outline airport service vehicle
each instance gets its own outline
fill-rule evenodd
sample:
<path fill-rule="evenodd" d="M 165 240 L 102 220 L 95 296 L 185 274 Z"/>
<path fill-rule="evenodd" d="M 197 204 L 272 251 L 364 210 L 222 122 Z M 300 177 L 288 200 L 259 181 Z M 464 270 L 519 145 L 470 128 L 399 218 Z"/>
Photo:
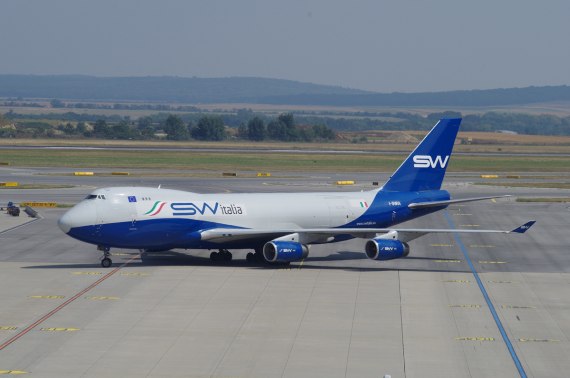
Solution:
<path fill-rule="evenodd" d="M 7 207 L 7 214 L 11 215 L 12 216 L 19 216 L 20 214 L 20 209 L 12 202 L 8 202 Z"/>
<path fill-rule="evenodd" d="M 441 119 L 380 189 L 362 192 L 336 193 L 271 193 L 201 194 L 160 188 L 132 187 L 101 188 L 94 191 L 60 218 L 59 227 L 69 236 L 98 246 L 103 252 L 102 267 L 111 267 L 110 248 L 138 249 L 142 253 L 164 251 L 172 249 L 203 249 L 214 250 L 210 255 L 211 260 L 232 260 L 230 249 L 252 249 L 247 255 L 247 260 L 251 262 L 287 263 L 308 257 L 310 245 L 338 242 L 354 238 L 368 238 L 363 252 L 372 260 L 388 260 L 406 257 L 410 251 L 408 242 L 429 233 L 524 233 L 532 226 L 534 220 L 510 231 L 494 230 L 431 229 L 395 228 L 397 224 L 441 210 L 452 204 L 496 198 L 501 196 L 454 199 L 441 186 L 449 162 L 461 119 Z"/>

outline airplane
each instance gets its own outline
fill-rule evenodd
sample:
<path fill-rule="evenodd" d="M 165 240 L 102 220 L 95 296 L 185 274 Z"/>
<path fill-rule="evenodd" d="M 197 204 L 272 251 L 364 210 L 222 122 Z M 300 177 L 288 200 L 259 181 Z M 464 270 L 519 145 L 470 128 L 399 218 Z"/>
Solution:
<path fill-rule="evenodd" d="M 288 263 L 308 258 L 310 245 L 338 242 L 356 238 L 368 239 L 363 252 L 371 260 L 390 260 L 408 256 L 410 249 L 408 242 L 430 233 L 525 233 L 536 221 L 530 221 L 512 230 L 423 229 L 393 227 L 403 222 L 442 210 L 454 204 L 509 196 L 494 196 L 458 199 L 451 199 L 450 194 L 441 187 L 462 118 L 443 118 L 437 123 L 381 188 L 368 191 L 335 193 L 331 192 L 311 193 L 241 193 L 203 194 L 161 188 L 137 187 L 114 187 L 97 189 L 64 214 L 57 222 L 61 230 L 73 238 L 95 245 L 103 252 L 101 266 L 106 268 L 112 265 L 110 248 L 137 249 L 143 258 L 147 252 L 167 251 L 173 249 L 211 249 L 210 259 L 214 261 L 232 261 L 230 249 L 251 249 L 246 258 L 248 262 Z"/>

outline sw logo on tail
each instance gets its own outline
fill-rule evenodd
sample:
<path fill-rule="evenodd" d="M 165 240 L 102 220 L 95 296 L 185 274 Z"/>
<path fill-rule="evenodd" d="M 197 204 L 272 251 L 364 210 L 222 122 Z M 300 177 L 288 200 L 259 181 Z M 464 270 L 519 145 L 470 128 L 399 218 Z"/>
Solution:
<path fill-rule="evenodd" d="M 435 168 L 439 165 L 440 168 L 445 168 L 449 159 L 449 155 L 445 156 L 444 160 L 440 154 L 433 159 L 432 156 L 426 155 L 415 155 L 413 158 L 414 168 Z"/>

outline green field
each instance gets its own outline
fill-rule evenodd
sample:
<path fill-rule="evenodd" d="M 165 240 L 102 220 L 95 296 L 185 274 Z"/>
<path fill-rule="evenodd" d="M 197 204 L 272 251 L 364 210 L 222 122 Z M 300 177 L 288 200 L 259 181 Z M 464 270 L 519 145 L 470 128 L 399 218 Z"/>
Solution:
<path fill-rule="evenodd" d="M 545 197 L 534 197 L 530 198 L 517 198 L 516 201 L 519 202 L 531 202 L 529 203 L 535 202 L 556 203 L 565 203 L 570 202 L 570 197 L 559 197 L 561 198 L 555 197 L 551 198 Z"/>
<path fill-rule="evenodd" d="M 87 168 L 128 168 L 229 171 L 293 171 L 338 172 L 390 172 L 397 168 L 407 154 L 385 155 L 377 153 L 359 154 L 337 154 L 279 153 L 259 151 L 222 153 L 216 152 L 161 151 L 69 150 L 23 149 L 21 150 L 0 150 L 0 162 L 6 162 L 13 167 L 62 167 L 82 169 Z M 502 172 L 570 172 L 570 157 L 562 156 L 550 157 L 536 156 L 528 157 L 514 156 L 462 156 L 452 157 L 448 171 L 485 173 Z"/>
<path fill-rule="evenodd" d="M 475 185 L 495 186 L 512 187 L 535 188 L 542 188 L 565 189 L 570 189 L 570 182 L 487 182 L 483 183 L 476 183 Z"/>

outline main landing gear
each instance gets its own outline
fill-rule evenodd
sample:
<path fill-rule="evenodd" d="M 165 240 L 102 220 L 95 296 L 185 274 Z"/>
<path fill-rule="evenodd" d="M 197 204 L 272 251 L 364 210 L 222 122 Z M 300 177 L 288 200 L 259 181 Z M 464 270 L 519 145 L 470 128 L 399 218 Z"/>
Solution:
<path fill-rule="evenodd" d="M 210 260 L 215 262 L 219 261 L 228 262 L 232 261 L 232 253 L 225 249 L 219 249 L 219 251 L 217 252 L 211 252 L 210 256 Z"/>
<path fill-rule="evenodd" d="M 107 268 L 111 267 L 112 263 L 112 261 L 109 256 L 111 256 L 110 249 L 109 247 L 102 246 L 98 246 L 98 250 L 104 251 L 103 252 L 103 256 L 101 260 L 101 265 L 103 268 Z"/>
<path fill-rule="evenodd" d="M 266 261 L 264 257 L 262 252 L 262 248 L 256 248 L 254 253 L 250 252 L 247 253 L 246 257 L 246 261 L 249 263 L 265 263 Z"/>

